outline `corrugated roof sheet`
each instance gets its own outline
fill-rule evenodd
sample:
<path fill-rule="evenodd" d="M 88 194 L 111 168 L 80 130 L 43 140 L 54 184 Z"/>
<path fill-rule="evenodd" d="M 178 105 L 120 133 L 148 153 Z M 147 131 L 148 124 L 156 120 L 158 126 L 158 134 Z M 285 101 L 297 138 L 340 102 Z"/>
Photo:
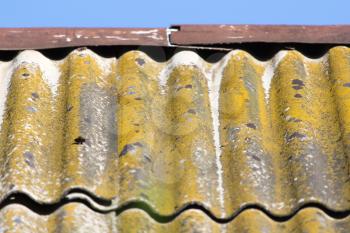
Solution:
<path fill-rule="evenodd" d="M 332 219 L 320 210 L 315 208 L 311 208 L 300 211 L 295 217 L 283 222 L 275 222 L 258 210 L 248 210 L 243 212 L 232 221 L 225 224 L 219 224 L 212 220 L 200 210 L 190 210 L 185 212 L 169 223 L 159 223 L 150 217 L 143 211 L 135 209 L 126 211 L 117 216 L 113 213 L 105 214 L 101 214 L 93 211 L 84 205 L 75 203 L 70 203 L 60 208 L 50 215 L 39 215 L 23 206 L 17 204 L 6 206 L 0 213 L 0 229 L 4 232 L 22 233 L 33 232 L 39 233 L 74 232 L 80 233 L 85 232 L 103 233 L 122 232 L 145 232 L 149 233 L 186 232 L 246 232 L 258 233 L 258 232 L 281 233 L 299 232 L 318 233 L 348 233 L 350 226 L 349 217 L 342 219 Z"/>
<path fill-rule="evenodd" d="M 117 216 L 127 224 L 144 229 L 166 230 L 187 227 L 187 219 L 203 219 L 190 224 L 210 227 L 221 230 L 247 232 L 283 232 L 293 232 L 294 227 L 307 232 L 343 232 L 349 228 L 350 190 L 349 160 L 350 128 L 350 48 L 336 46 L 320 59 L 310 59 L 295 51 L 282 51 L 266 62 L 259 61 L 245 51 L 234 50 L 215 63 L 206 62 L 195 53 L 187 51 L 179 52 L 166 62 L 156 62 L 141 51 L 131 51 L 118 58 L 103 58 L 85 48 L 76 50 L 60 61 L 50 60 L 37 51 L 24 51 L 10 62 L 0 62 L 0 113 L 1 117 L 0 199 L 4 201 L 17 193 L 24 193 L 39 204 L 59 203 L 62 198 L 87 200 L 95 211 L 108 212 L 136 202 L 162 216 L 172 216 L 181 213 L 174 221 L 165 225 L 157 224 L 141 210 L 128 210 Z M 107 230 L 128 227 L 121 221 L 121 226 L 108 219 L 112 214 L 99 214 L 81 205 L 68 204 L 50 216 L 44 217 L 18 206 L 9 206 L 2 210 L 3 214 L 19 211 L 19 215 L 38 220 L 27 220 L 33 224 L 49 221 L 60 218 L 62 210 L 78 208 L 95 219 L 108 222 Z M 53 222 L 52 228 L 75 229 L 74 220 L 67 224 Z M 336 216 L 339 212 L 348 217 L 337 221 L 319 210 L 328 210 Z M 209 219 L 208 212 L 213 219 L 233 220 L 226 227 Z M 280 223 L 269 217 L 292 217 L 296 219 Z M 98 228 L 105 223 L 92 222 Z M 198 207 L 209 212 L 192 209 Z"/>

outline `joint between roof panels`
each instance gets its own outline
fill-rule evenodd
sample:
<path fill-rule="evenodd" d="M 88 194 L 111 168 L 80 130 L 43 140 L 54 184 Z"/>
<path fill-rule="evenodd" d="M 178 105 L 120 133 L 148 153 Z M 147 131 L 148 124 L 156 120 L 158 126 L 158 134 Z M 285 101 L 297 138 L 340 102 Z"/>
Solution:
<path fill-rule="evenodd" d="M 179 28 L 176 28 L 172 26 L 171 26 L 167 28 L 166 27 L 167 42 L 168 46 L 171 47 L 175 46 L 177 45 L 173 45 L 171 40 L 171 36 L 172 32 L 180 31 L 179 30 Z"/>

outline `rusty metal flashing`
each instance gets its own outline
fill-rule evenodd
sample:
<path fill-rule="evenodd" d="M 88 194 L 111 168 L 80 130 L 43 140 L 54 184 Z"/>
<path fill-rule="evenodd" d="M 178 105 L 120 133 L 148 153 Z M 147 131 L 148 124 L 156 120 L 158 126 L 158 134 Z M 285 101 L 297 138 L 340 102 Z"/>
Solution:
<path fill-rule="evenodd" d="M 87 46 L 100 46 L 123 45 L 143 45 L 164 46 L 168 46 L 168 40 L 165 28 L 0 28 L 0 50 L 40 49 Z"/>
<path fill-rule="evenodd" d="M 178 30 L 171 33 L 171 43 L 175 45 L 211 45 L 253 42 L 276 43 L 299 43 L 318 44 L 322 43 L 341 44 L 350 44 L 350 25 L 311 26 L 293 25 L 175 25 L 170 27 Z"/>
<path fill-rule="evenodd" d="M 251 43 L 295 43 L 318 44 L 350 44 L 350 25 L 313 26 L 293 25 L 175 25 L 168 28 L 0 28 L 0 50 L 42 49 L 69 47 L 95 46 L 132 45 L 165 46 L 163 47 L 182 46 L 200 46 L 194 48 L 216 48 L 224 44 Z"/>

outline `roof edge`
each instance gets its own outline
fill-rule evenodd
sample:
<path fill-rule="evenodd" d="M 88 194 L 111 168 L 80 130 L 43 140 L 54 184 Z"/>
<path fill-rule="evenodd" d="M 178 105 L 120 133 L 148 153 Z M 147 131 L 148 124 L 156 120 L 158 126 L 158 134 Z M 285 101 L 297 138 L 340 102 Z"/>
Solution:
<path fill-rule="evenodd" d="M 42 49 L 69 47 L 96 46 L 130 45 L 139 46 L 194 46 L 213 47 L 213 45 L 218 45 L 244 43 L 292 43 L 315 44 L 350 44 L 350 25 L 329 25 L 325 26 L 299 25 L 173 25 L 168 28 L 0 28 L 0 50 Z"/>
<path fill-rule="evenodd" d="M 266 43 L 296 43 L 319 44 L 350 44 L 350 25 L 326 25 L 322 26 L 310 25 L 225 25 L 175 25 L 170 27 L 177 30 L 171 33 L 170 42 L 175 45 L 203 45 L 244 43 L 253 42 L 257 43 L 261 42 Z"/>
<path fill-rule="evenodd" d="M 165 28 L 0 28 L 0 50 L 38 49 L 59 48 L 66 47 L 89 46 L 100 46 L 123 45 L 143 45 L 168 46 L 168 36 Z"/>

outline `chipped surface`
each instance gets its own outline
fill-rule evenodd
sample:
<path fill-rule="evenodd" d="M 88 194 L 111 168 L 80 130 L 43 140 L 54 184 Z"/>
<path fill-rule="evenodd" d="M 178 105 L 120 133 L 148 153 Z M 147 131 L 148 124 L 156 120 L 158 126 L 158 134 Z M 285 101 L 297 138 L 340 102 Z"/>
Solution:
<path fill-rule="evenodd" d="M 282 51 L 269 61 L 261 62 L 243 50 L 232 51 L 215 64 L 208 63 L 193 52 L 179 52 L 166 62 L 156 62 L 140 51 L 130 51 L 117 58 L 103 58 L 86 49 L 75 50 L 61 61 L 52 61 L 33 51 L 25 51 L 12 61 L 0 63 L 0 104 L 3 114 L 0 145 L 1 151 L 0 198 L 4 200 L 10 193 L 23 192 L 39 203 L 56 203 L 64 196 L 85 195 L 88 203 L 98 199 L 112 201 L 97 209 L 106 210 L 116 209 L 127 203 L 143 203 L 161 216 L 169 216 L 189 205 L 196 204 L 206 209 L 217 218 L 229 218 L 246 206 L 257 205 L 276 216 L 289 216 L 299 208 L 311 203 L 320 205 L 333 211 L 345 211 L 350 209 L 349 195 L 350 95 L 348 84 L 350 80 L 350 49 L 343 47 L 334 47 L 322 59 L 312 60 L 295 51 Z"/>

